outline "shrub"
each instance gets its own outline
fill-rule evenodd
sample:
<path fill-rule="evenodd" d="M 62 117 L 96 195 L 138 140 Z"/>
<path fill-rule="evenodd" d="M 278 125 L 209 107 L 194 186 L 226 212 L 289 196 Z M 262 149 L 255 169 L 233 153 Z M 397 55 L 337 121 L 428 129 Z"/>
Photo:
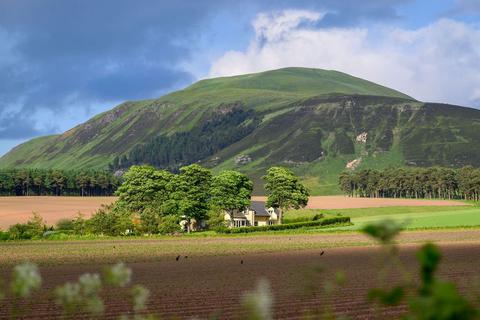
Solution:
<path fill-rule="evenodd" d="M 159 226 L 160 216 L 159 212 L 152 207 L 149 207 L 144 210 L 140 215 L 140 230 L 142 233 L 151 234 L 155 234 L 159 232 Z"/>
<path fill-rule="evenodd" d="M 66 218 L 59 220 L 56 225 L 56 230 L 63 230 L 61 231 L 68 230 L 74 230 L 74 220 Z"/>
<path fill-rule="evenodd" d="M 173 215 L 168 215 L 159 218 L 158 231 L 161 234 L 170 234 L 180 232 L 181 230 L 178 217 L 177 217 Z"/>
<path fill-rule="evenodd" d="M 284 217 L 284 220 L 283 220 L 285 224 L 297 223 L 301 222 L 314 221 L 325 218 L 324 214 L 319 213 L 319 214 L 305 216 L 301 216 L 295 217 L 296 216 L 290 217 Z"/>
<path fill-rule="evenodd" d="M 105 206 L 98 210 L 87 222 L 87 230 L 94 234 L 103 234 L 112 236 L 121 235 L 126 235 L 134 233 L 134 224 L 132 220 L 132 214 L 125 209 L 111 205 L 109 206 Z"/>
<path fill-rule="evenodd" d="M 226 228 L 223 210 L 216 208 L 211 208 L 207 214 L 207 224 L 209 229 L 215 230 L 219 228 Z"/>
<path fill-rule="evenodd" d="M 73 221 L 72 220 L 73 226 L 73 231 L 74 233 L 79 235 L 83 235 L 86 233 L 87 229 L 87 223 L 85 219 L 84 220 L 84 215 L 79 212 L 78 211 L 77 215 Z"/>
<path fill-rule="evenodd" d="M 329 218 L 312 221 L 294 223 L 275 225 L 260 226 L 250 227 L 232 228 L 218 229 L 220 233 L 247 233 L 263 231 L 271 231 L 282 230 L 295 229 L 307 227 L 313 227 L 324 226 L 343 223 L 350 223 L 350 217 L 335 217 L 333 218 Z"/>
<path fill-rule="evenodd" d="M 9 239 L 10 238 L 10 234 L 8 232 L 0 231 L 0 241 L 4 241 Z"/>
<path fill-rule="evenodd" d="M 34 212 L 32 216 L 30 219 L 27 223 L 28 229 L 32 236 L 33 237 L 41 237 L 44 232 L 46 231 L 46 227 L 45 223 L 43 219 L 39 214 L 35 213 Z"/>
<path fill-rule="evenodd" d="M 9 227 L 8 233 L 11 240 L 29 239 L 33 238 L 29 231 L 27 224 L 22 224 L 18 223 Z"/>
<path fill-rule="evenodd" d="M 46 227 L 44 222 L 40 215 L 33 213 L 32 217 L 27 223 L 23 224 L 16 224 L 10 227 L 8 232 L 10 236 L 10 239 L 14 240 L 23 239 L 31 239 L 40 238 L 46 230 Z"/>

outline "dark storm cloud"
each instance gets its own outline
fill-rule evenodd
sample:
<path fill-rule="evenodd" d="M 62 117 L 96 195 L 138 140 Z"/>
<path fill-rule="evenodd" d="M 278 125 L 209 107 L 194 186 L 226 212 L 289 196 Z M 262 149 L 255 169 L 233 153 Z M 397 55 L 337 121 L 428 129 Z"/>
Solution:
<path fill-rule="evenodd" d="M 329 11 L 321 24 L 331 26 L 354 25 L 365 21 L 398 19 L 395 9 L 396 5 L 405 1 L 365 0 L 360 6 L 351 1 L 344 0 L 254 1 L 206 0 L 202 1 L 180 0 L 171 1 L 151 0 L 136 1 L 118 0 L 89 1 L 81 0 L 0 0 L 0 138 L 25 138 L 49 132 L 53 129 L 36 129 L 43 120 L 36 115 L 36 119 L 32 118 L 33 113 L 41 109 L 47 109 L 60 114 L 71 107 L 67 103 L 72 96 L 76 99 L 75 107 L 84 104 L 86 109 L 92 101 L 103 102 L 147 98 L 192 82 L 194 77 L 179 66 L 182 62 L 191 60 L 196 53 L 194 46 L 199 36 L 208 37 L 208 24 L 210 19 L 228 11 L 247 18 L 238 21 L 248 21 L 261 10 L 308 9 Z M 225 21 L 225 27 L 238 31 L 234 26 L 237 21 Z M 1 112 L 5 108 L 13 109 L 7 116 Z M 219 44 L 211 43 L 212 48 Z"/>
<path fill-rule="evenodd" d="M 0 119 L 0 139 L 23 139 L 28 138 L 42 134 L 42 131 L 37 129 L 32 126 L 30 119 L 27 117 L 16 114 L 17 115 L 11 116 L 7 116 Z"/>

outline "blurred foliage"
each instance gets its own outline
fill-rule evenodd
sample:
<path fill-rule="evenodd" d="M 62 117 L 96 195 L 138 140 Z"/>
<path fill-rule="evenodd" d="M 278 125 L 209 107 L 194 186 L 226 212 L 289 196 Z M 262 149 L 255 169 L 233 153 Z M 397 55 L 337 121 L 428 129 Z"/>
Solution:
<path fill-rule="evenodd" d="M 396 222 L 392 220 L 385 220 L 366 225 L 362 230 L 363 232 L 377 240 L 384 245 L 391 244 L 396 236 L 399 234 L 402 229 L 402 225 L 401 225 Z"/>

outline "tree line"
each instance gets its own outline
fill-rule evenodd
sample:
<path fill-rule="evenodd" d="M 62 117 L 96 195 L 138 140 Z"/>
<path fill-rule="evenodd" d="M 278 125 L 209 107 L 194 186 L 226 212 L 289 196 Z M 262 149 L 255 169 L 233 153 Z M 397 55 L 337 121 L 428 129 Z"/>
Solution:
<path fill-rule="evenodd" d="M 106 196 L 113 195 L 121 182 L 119 178 L 107 171 L 84 170 L 80 171 L 66 170 L 42 169 L 2 169 L 0 172 L 0 196 L 44 196 L 48 195 L 59 196 Z"/>
<path fill-rule="evenodd" d="M 134 147 L 127 155 L 117 156 L 113 160 L 109 165 L 111 170 L 124 169 L 134 165 L 148 164 L 156 167 L 173 171 L 177 171 L 182 166 L 196 162 L 214 154 L 229 145 L 240 140 L 252 132 L 257 126 L 261 119 L 256 117 L 251 110 L 244 110 L 240 108 L 234 108 L 228 112 L 211 115 L 209 120 L 187 132 L 179 132 L 169 135 L 160 135 L 151 139 L 144 144 L 140 144 Z"/>
<path fill-rule="evenodd" d="M 438 199 L 458 199 L 480 201 L 480 169 L 468 166 L 459 169 L 435 167 L 425 168 L 416 168 L 412 167 L 400 168 L 392 168 L 381 170 L 366 169 L 352 172 L 343 172 L 339 178 L 339 184 L 342 191 L 349 196 L 380 198 L 413 198 L 417 199 L 421 198 Z"/>

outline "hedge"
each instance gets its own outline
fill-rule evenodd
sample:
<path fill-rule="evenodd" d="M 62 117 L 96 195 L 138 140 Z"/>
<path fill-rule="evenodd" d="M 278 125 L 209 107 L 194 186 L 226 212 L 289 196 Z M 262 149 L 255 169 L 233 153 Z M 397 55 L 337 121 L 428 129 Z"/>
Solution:
<path fill-rule="evenodd" d="M 350 217 L 340 217 L 327 218 L 318 220 L 302 222 L 285 224 L 276 225 L 258 226 L 245 227 L 231 228 L 219 228 L 216 232 L 222 233 L 226 233 L 230 234 L 235 233 L 247 233 L 263 231 L 271 231 L 282 230 L 295 229 L 307 227 L 313 227 L 324 226 L 343 223 L 350 223 Z"/>

